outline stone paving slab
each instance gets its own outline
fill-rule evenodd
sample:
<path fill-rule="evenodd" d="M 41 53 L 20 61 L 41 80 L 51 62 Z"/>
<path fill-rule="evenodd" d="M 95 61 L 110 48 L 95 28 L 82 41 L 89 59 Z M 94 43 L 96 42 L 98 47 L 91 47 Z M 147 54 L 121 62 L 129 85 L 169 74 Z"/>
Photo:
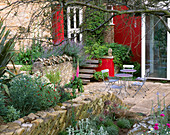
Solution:
<path fill-rule="evenodd" d="M 152 102 L 153 100 L 153 105 L 156 109 L 157 105 L 157 92 L 159 92 L 159 98 L 161 102 L 161 106 L 163 107 L 163 99 L 165 99 L 165 102 L 166 106 L 170 105 L 170 83 L 162 83 L 150 81 L 148 81 L 145 83 L 149 89 L 150 90 L 146 91 L 146 95 L 143 99 L 143 96 L 145 93 L 142 95 L 141 93 L 143 92 L 137 94 L 133 99 L 132 96 L 135 92 L 134 88 L 128 88 L 127 90 L 130 94 L 131 95 L 126 98 L 121 98 L 123 97 L 120 95 L 116 95 L 121 99 L 122 99 L 123 103 L 127 104 L 127 105 L 131 106 L 130 111 L 134 112 L 138 112 L 143 113 L 147 115 L 149 115 L 151 111 L 152 106 Z M 105 89 L 106 87 L 104 83 L 105 82 L 93 82 L 89 84 L 84 86 L 85 90 L 85 92 L 88 91 L 109 91 L 109 88 Z M 125 92 L 126 91 L 122 90 L 122 94 L 125 94 Z M 115 90 L 110 90 L 113 91 Z"/>

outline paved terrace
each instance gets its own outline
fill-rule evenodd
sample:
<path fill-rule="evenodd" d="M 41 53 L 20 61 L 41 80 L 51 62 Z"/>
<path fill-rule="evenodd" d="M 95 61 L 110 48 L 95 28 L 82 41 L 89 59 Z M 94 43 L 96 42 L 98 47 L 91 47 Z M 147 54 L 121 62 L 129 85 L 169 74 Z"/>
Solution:
<path fill-rule="evenodd" d="M 159 97 L 162 102 L 161 102 L 163 107 L 163 99 L 165 99 L 165 102 L 166 106 L 170 105 L 170 83 L 161 83 L 152 81 L 148 81 L 145 83 L 149 89 L 146 93 L 145 99 L 139 92 L 133 99 L 131 96 L 127 96 L 129 97 L 123 99 L 122 96 L 120 96 L 118 95 L 119 98 L 121 98 L 124 103 L 129 105 L 130 107 L 131 105 L 130 111 L 135 112 L 139 112 L 143 113 L 147 115 L 149 115 L 151 110 L 152 104 L 152 100 L 153 102 L 153 106 L 156 107 L 157 107 L 157 92 L 159 92 Z M 86 92 L 95 91 L 108 91 L 108 89 L 105 90 L 105 86 L 104 82 L 92 82 L 87 85 L 84 86 L 85 90 L 85 94 Z M 132 95 L 135 93 L 135 90 L 129 87 L 127 91 Z M 111 92 L 115 91 L 113 90 L 109 91 Z M 121 93 L 124 93 L 124 89 L 123 92 Z"/>

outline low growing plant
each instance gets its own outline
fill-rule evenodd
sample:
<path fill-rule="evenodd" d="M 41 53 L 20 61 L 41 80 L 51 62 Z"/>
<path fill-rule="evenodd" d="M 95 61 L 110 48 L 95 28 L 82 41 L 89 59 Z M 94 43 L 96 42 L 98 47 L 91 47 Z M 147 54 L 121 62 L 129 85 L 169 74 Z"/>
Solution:
<path fill-rule="evenodd" d="M 56 84 L 59 82 L 61 77 L 60 76 L 60 72 L 58 71 L 50 70 L 47 72 L 46 70 L 46 75 L 45 76 L 49 79 L 51 83 Z"/>
<path fill-rule="evenodd" d="M 108 127 L 114 125 L 113 121 L 111 121 L 113 120 L 108 118 L 106 119 L 105 119 L 103 123 L 105 127 Z"/>
<path fill-rule="evenodd" d="M 162 111 L 161 102 L 159 98 L 159 92 L 157 92 L 157 103 L 158 107 L 156 108 L 153 107 L 153 103 L 152 102 L 151 115 L 152 116 L 154 123 L 155 124 L 151 126 L 153 127 L 148 130 L 150 131 L 147 131 L 147 134 L 151 135 L 153 134 L 168 135 L 170 134 L 170 121 L 168 121 L 168 117 L 166 108 L 165 103 L 165 98 L 163 101 L 163 109 Z M 162 96 L 165 97 L 165 95 Z"/>
<path fill-rule="evenodd" d="M 130 129 L 131 127 L 130 121 L 129 120 L 124 118 L 121 118 L 117 120 L 117 126 L 121 128 L 125 128 Z"/>
<path fill-rule="evenodd" d="M 40 41 L 37 41 L 33 40 L 32 43 L 31 48 L 26 48 L 26 50 L 25 50 L 24 46 L 20 48 L 20 49 L 19 53 L 16 54 L 15 59 L 16 60 L 14 60 L 16 64 L 29 65 L 33 64 L 34 61 L 43 54 L 43 49 L 42 49 Z"/>
<path fill-rule="evenodd" d="M 31 71 L 32 69 L 32 65 L 21 65 L 23 66 L 19 69 L 22 71 Z"/>
<path fill-rule="evenodd" d="M 120 105 L 110 101 L 111 100 L 106 100 L 104 103 L 104 108 L 103 112 L 104 116 L 111 118 L 112 120 L 116 120 L 116 119 L 121 117 L 125 117 L 124 114 L 125 116 L 125 111 L 129 110 L 128 109 L 127 107 Z"/>
<path fill-rule="evenodd" d="M 6 107 L 8 111 L 7 112 L 5 116 L 4 118 L 3 116 L 4 121 L 7 122 L 11 122 L 19 118 L 20 118 L 20 111 L 18 111 L 12 106 L 8 106 Z"/>
<path fill-rule="evenodd" d="M 113 125 L 106 127 L 106 131 L 107 131 L 109 135 L 118 135 L 119 133 L 119 128 L 115 125 L 113 123 Z"/>
<path fill-rule="evenodd" d="M 83 119 L 79 121 L 77 126 L 75 128 L 71 126 L 67 128 L 67 131 L 69 135 L 77 134 L 78 135 L 108 135 L 107 131 L 104 130 L 103 127 L 99 127 L 101 128 L 98 130 L 94 129 L 94 126 L 92 129 L 91 125 L 91 121 L 87 118 L 85 120 Z"/>

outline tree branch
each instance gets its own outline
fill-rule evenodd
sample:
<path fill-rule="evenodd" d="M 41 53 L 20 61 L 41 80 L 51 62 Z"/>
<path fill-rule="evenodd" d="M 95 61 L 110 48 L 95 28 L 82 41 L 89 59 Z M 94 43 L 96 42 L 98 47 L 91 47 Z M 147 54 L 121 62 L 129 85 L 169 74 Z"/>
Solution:
<path fill-rule="evenodd" d="M 170 15 L 170 12 L 168 10 L 164 9 L 157 9 L 159 8 L 153 9 L 146 9 L 132 10 L 121 10 L 123 11 L 115 10 L 108 10 L 98 6 L 94 5 L 87 3 L 89 4 L 82 2 L 72 1 L 74 2 L 68 2 L 67 1 L 66 6 L 73 5 L 75 5 L 86 6 L 90 8 L 97 9 L 104 12 L 115 13 L 118 15 L 125 14 L 140 13 L 154 13 L 161 12 L 165 14 L 166 15 Z"/>

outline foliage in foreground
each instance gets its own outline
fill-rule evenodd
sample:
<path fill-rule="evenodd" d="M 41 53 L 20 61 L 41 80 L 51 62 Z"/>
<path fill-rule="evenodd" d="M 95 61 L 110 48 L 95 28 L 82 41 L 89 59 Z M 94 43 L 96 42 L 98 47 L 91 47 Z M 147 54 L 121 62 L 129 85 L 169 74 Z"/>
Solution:
<path fill-rule="evenodd" d="M 6 32 L 6 27 L 4 26 L 3 28 L 3 22 L 0 21 L 0 77 L 2 77 L 5 72 L 5 68 L 6 66 L 9 62 L 13 56 L 14 47 L 15 43 L 14 41 L 16 36 L 15 35 L 12 39 L 11 37 L 8 41 L 8 37 L 10 33 L 10 30 L 7 30 Z"/>
<path fill-rule="evenodd" d="M 10 92 L 10 101 L 8 104 L 13 106 L 15 108 L 20 111 L 22 117 L 30 113 L 31 112 L 35 112 L 39 110 L 47 109 L 49 107 L 56 105 L 60 98 L 59 95 L 58 91 L 53 87 L 47 86 L 50 84 L 44 84 L 41 82 L 41 78 L 32 78 L 31 76 L 23 75 L 22 76 L 15 78 L 10 82 L 9 92 Z"/>
<path fill-rule="evenodd" d="M 77 126 L 75 128 L 71 127 L 71 126 L 67 128 L 67 131 L 69 135 L 73 134 L 86 135 L 84 134 L 89 135 L 97 135 L 95 134 L 100 135 L 108 135 L 107 130 L 106 132 L 102 126 L 97 130 L 95 129 L 96 128 L 91 126 L 91 122 L 88 118 L 84 120 L 85 119 L 83 119 L 79 121 Z"/>
<path fill-rule="evenodd" d="M 61 103 L 74 98 L 76 97 L 75 89 L 72 89 L 72 92 L 70 91 L 71 89 L 69 89 L 62 87 L 58 84 L 58 85 L 51 84 L 47 78 L 38 76 L 20 75 L 16 77 L 13 80 L 7 84 L 9 88 L 9 92 L 8 94 L 6 93 L 4 85 L 0 84 L 0 116 L 2 116 L 5 122 L 13 121 L 20 117 L 22 117 L 32 112 L 34 113 L 37 111 L 47 109 L 47 108 L 55 106 L 56 104 Z"/>
<path fill-rule="evenodd" d="M 80 78 L 76 76 L 74 76 L 74 77 L 69 84 L 67 84 L 64 86 L 68 88 L 72 88 L 75 89 L 73 90 L 78 89 L 78 92 L 84 92 L 83 83 L 81 79 L 82 78 Z"/>
<path fill-rule="evenodd" d="M 2 92 L 1 90 L 0 91 L 0 109 L 1 107 L 0 112 L 0 116 L 5 116 L 6 112 L 7 112 L 7 108 L 5 106 L 5 98 L 6 98 Z M 1 87 L 0 89 L 1 89 L 2 89 L 2 86 L 1 84 L 0 88 Z"/>
<path fill-rule="evenodd" d="M 151 115 L 152 116 L 154 123 L 155 124 L 151 126 L 153 127 L 147 130 L 149 131 L 145 132 L 143 133 L 145 134 L 150 134 L 148 135 L 156 134 L 165 135 L 169 135 L 170 133 L 170 121 L 169 121 L 165 104 L 165 99 L 164 97 L 163 106 L 163 110 L 161 110 L 161 102 L 159 98 L 159 92 L 157 92 L 157 106 L 158 104 L 157 110 L 153 107 L 153 103 L 152 102 Z M 165 96 L 163 93 L 163 97 Z"/>
<path fill-rule="evenodd" d="M 130 121 L 129 120 L 124 118 L 120 118 L 119 120 L 118 118 L 117 125 L 121 128 L 125 128 L 130 129 L 131 127 Z"/>

